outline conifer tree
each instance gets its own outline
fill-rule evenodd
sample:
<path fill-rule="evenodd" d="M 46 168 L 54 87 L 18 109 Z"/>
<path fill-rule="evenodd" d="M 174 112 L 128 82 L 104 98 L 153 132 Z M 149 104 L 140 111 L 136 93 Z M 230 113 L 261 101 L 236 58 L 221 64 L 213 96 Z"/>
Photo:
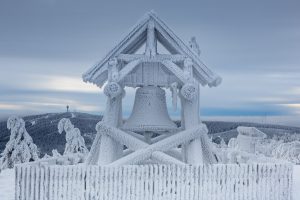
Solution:
<path fill-rule="evenodd" d="M 23 119 L 16 116 L 10 116 L 7 122 L 7 128 L 12 131 L 11 132 L 10 138 L 6 145 L 5 149 L 1 155 L 2 156 L 0 160 L 0 166 L 2 169 L 9 168 L 13 168 L 15 164 L 24 163 L 26 162 L 38 160 L 38 152 L 37 147 L 33 142 L 32 138 L 31 137 L 26 130 L 25 125 L 25 123 Z"/>
<path fill-rule="evenodd" d="M 65 118 L 64 118 L 60 120 L 58 124 L 58 132 L 61 134 L 64 130 L 66 133 L 66 144 L 65 148 L 64 155 L 71 153 L 79 153 L 86 154 L 88 153 L 88 149 L 86 147 L 84 139 L 81 135 L 80 131 L 78 128 L 74 128 L 74 126 L 69 119 Z"/>

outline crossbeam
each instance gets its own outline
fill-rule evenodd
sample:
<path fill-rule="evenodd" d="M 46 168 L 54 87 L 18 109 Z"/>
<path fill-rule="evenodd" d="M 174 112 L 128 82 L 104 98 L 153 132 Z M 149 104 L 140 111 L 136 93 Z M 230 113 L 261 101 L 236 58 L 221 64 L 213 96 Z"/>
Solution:
<path fill-rule="evenodd" d="M 163 152 L 176 147 L 181 144 L 187 143 L 193 139 L 201 137 L 201 133 L 207 133 L 207 128 L 205 125 L 201 124 L 194 128 L 180 132 L 174 135 L 172 135 L 156 143 L 150 145 L 119 129 L 112 127 L 110 127 L 105 124 L 101 122 L 97 126 L 97 131 L 102 132 L 100 133 L 106 134 L 113 138 L 117 141 L 121 143 L 126 145 L 129 149 L 136 150 L 136 151 L 113 162 L 108 165 L 111 166 L 117 166 L 124 165 L 137 164 L 150 158 L 153 157 L 165 162 L 169 162 L 178 161 L 178 160 L 164 153 Z M 183 163 L 179 160 L 180 164 Z"/>
<path fill-rule="evenodd" d="M 186 78 L 188 77 L 186 77 L 184 72 L 179 66 L 172 62 L 168 60 L 163 60 L 161 63 L 172 73 L 181 81 L 184 83 L 187 83 L 189 80 L 190 78 L 192 81 L 193 77 Z"/>
<path fill-rule="evenodd" d="M 137 59 L 141 59 L 144 62 L 149 61 L 156 62 L 160 62 L 164 60 L 168 60 L 172 62 L 177 63 L 184 62 L 184 61 L 187 57 L 183 55 L 179 54 L 175 54 L 171 55 L 172 54 L 156 54 L 155 56 L 149 57 L 144 54 L 119 54 L 117 57 L 118 60 L 122 61 L 127 63 Z"/>
<path fill-rule="evenodd" d="M 119 76 L 117 82 L 119 82 L 125 78 L 126 76 L 127 75 L 139 65 L 142 61 L 141 59 L 136 59 L 138 60 L 134 60 L 130 62 L 124 67 L 119 71 Z"/>
<path fill-rule="evenodd" d="M 106 134 L 114 139 L 114 140 L 127 146 L 129 150 L 135 151 L 140 149 L 144 149 L 150 146 L 150 145 L 134 136 L 132 133 L 128 133 L 121 130 L 117 128 L 111 127 L 106 126 L 108 125 L 102 124 L 101 125 L 97 125 L 97 130 L 98 132 Z M 154 159 L 162 161 L 163 163 L 170 164 L 184 165 L 185 163 L 171 156 L 164 153 L 165 152 L 155 151 L 157 152 L 152 152 L 152 153 L 149 158 L 152 156 Z M 127 154 L 129 153 L 128 151 Z"/>

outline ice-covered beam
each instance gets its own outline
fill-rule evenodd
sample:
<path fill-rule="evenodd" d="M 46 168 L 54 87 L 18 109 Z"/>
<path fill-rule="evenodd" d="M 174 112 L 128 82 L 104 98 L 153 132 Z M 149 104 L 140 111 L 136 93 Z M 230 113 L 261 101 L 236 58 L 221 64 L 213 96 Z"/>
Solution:
<path fill-rule="evenodd" d="M 173 163 L 167 162 L 165 162 L 166 159 L 162 159 L 165 161 L 160 160 L 164 163 L 167 164 L 174 164 L 176 163 L 181 165 L 186 163 L 182 162 L 182 154 L 180 150 L 182 149 L 173 148 L 175 149 L 171 149 L 165 152 L 164 153 L 170 156 L 176 158 L 171 162 Z M 133 150 L 129 149 L 125 149 L 123 152 L 123 156 L 126 156 L 134 152 Z M 154 159 L 158 161 L 160 161 L 156 158 L 162 158 L 161 155 L 157 155 L 155 151 L 152 155 L 152 159 Z M 170 160 L 169 158 L 168 160 Z"/>
<path fill-rule="evenodd" d="M 128 134 L 133 136 L 141 140 L 141 141 L 145 141 L 145 137 L 144 136 L 134 132 L 130 131 L 126 131 L 127 134 L 128 132 Z"/>
<path fill-rule="evenodd" d="M 150 146 L 150 145 L 134 136 L 114 127 L 110 127 L 102 123 L 98 123 L 100 124 L 97 124 L 97 131 L 102 134 L 107 135 L 114 139 L 115 141 L 125 145 L 131 150 L 125 152 L 127 154 L 132 150 L 137 150 L 144 149 Z M 157 160 L 162 160 L 160 161 L 164 163 L 167 164 L 173 163 L 171 164 L 179 164 L 183 165 L 184 163 L 175 158 L 172 157 L 162 152 L 156 151 L 158 152 L 151 152 L 150 157 L 148 158 L 152 157 Z"/>
<path fill-rule="evenodd" d="M 171 164 L 182 165 L 186 165 L 185 163 L 181 161 L 176 158 L 164 153 L 159 151 L 156 151 L 152 153 L 151 158 L 160 162 L 164 164 Z"/>
<path fill-rule="evenodd" d="M 110 163 L 121 157 L 123 152 L 123 145 L 114 140 L 110 137 L 106 135 L 101 135 L 101 133 L 97 132 L 97 134 L 92 146 L 89 154 L 86 161 L 87 164 L 98 165 L 105 165 Z M 118 97 L 112 98 L 108 96 L 107 99 L 107 105 L 104 116 L 102 121 L 108 125 L 112 127 L 118 127 L 122 124 L 120 124 L 121 120 L 120 119 L 121 115 L 120 115 L 122 104 L 122 95 L 119 95 Z"/>
<path fill-rule="evenodd" d="M 206 133 L 207 133 L 207 128 L 205 125 L 201 124 L 200 125 L 192 129 L 186 130 L 178 133 L 158 142 L 154 144 L 148 146 L 148 147 L 140 149 L 136 151 L 109 164 L 109 166 L 118 166 L 132 164 L 136 164 L 140 163 L 140 162 L 148 159 L 152 156 L 153 152 L 159 151 L 163 152 L 178 146 L 178 145 L 189 142 L 190 141 L 201 136 L 201 134 Z M 106 131 L 104 129 L 104 132 L 110 132 L 111 128 L 107 128 L 103 127 Z M 133 143 L 137 144 L 136 142 Z M 123 139 L 125 139 L 124 136 Z"/>
<path fill-rule="evenodd" d="M 113 82 L 117 81 L 118 77 L 119 77 L 118 66 L 117 67 L 118 63 L 118 60 L 115 58 L 111 59 L 108 63 L 108 80 L 111 81 L 115 81 Z"/>
<path fill-rule="evenodd" d="M 151 57 L 155 56 L 157 53 L 157 42 L 155 34 L 155 24 L 153 20 L 151 20 L 148 22 L 147 33 L 146 47 L 145 54 L 146 56 Z"/>
<path fill-rule="evenodd" d="M 191 80 L 193 80 L 193 77 L 191 77 L 187 79 L 187 77 L 185 75 L 184 71 L 178 66 L 174 63 L 168 60 L 163 60 L 161 63 L 172 73 L 181 81 L 184 83 L 186 83 Z"/>
<path fill-rule="evenodd" d="M 193 63 L 191 59 L 190 58 L 186 58 L 184 61 L 184 68 L 183 66 L 184 75 L 187 80 L 193 77 Z"/>
<path fill-rule="evenodd" d="M 117 82 L 119 82 L 125 78 L 127 74 L 128 75 L 132 70 L 134 70 L 136 66 L 137 66 L 141 63 L 141 59 L 136 59 L 138 60 L 134 60 L 129 63 L 123 68 L 119 71 L 119 76 Z"/>
<path fill-rule="evenodd" d="M 151 139 L 151 143 L 155 143 L 168 137 L 168 135 L 164 134 L 160 135 L 159 135 Z"/>
<path fill-rule="evenodd" d="M 143 54 L 119 54 L 117 57 L 118 60 L 122 61 L 127 63 L 137 59 L 141 59 L 143 62 L 150 61 L 155 62 L 153 61 L 160 62 L 164 60 L 168 60 L 171 61 L 175 63 L 180 63 L 184 62 L 184 61 L 187 57 L 183 55 L 179 54 L 158 54 L 150 58 L 147 56 Z"/>

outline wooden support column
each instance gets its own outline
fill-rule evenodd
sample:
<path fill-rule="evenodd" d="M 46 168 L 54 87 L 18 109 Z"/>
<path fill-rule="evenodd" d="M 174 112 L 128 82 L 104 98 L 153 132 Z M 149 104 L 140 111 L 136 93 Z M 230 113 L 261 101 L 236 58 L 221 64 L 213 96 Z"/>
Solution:
<path fill-rule="evenodd" d="M 105 93 L 107 97 L 107 101 L 105 113 L 102 121 L 106 124 L 112 127 L 119 127 L 122 122 L 122 100 L 124 89 L 115 81 L 119 78 L 117 64 L 117 59 L 113 59 L 109 62 L 108 73 L 108 82 L 104 89 L 104 93 Z M 97 132 L 97 135 L 94 141 L 89 155 L 87 159 L 87 163 L 90 164 L 101 165 L 105 165 L 109 164 L 118 159 L 122 156 L 123 152 L 123 145 L 116 141 L 108 135 L 102 134 L 101 132 Z"/>
<path fill-rule="evenodd" d="M 123 149 L 123 145 L 122 145 L 114 140 L 114 139 L 107 135 L 101 135 L 101 139 L 100 148 L 99 154 L 98 165 L 105 165 L 110 163 L 118 159 L 122 156 Z M 107 103 L 106 107 L 107 106 L 105 114 L 103 121 L 108 125 L 113 127 L 117 127 L 120 123 L 119 119 L 121 106 L 122 102 L 122 96 L 117 96 L 119 97 L 109 98 L 108 96 Z"/>
<path fill-rule="evenodd" d="M 184 75 L 188 82 L 181 88 L 180 95 L 181 102 L 182 108 L 182 125 L 186 130 L 193 128 L 201 123 L 199 113 L 199 84 L 193 81 L 192 62 L 189 58 L 184 61 Z M 209 141 L 206 141 L 208 137 L 206 132 L 201 138 L 194 139 L 187 144 L 182 146 L 182 150 L 183 158 L 186 163 L 195 165 L 208 163 L 212 163 L 212 150 L 210 144 L 209 146 Z"/>
<path fill-rule="evenodd" d="M 199 115 L 199 107 L 198 100 L 199 96 L 198 89 L 199 86 L 195 84 L 191 84 L 191 88 L 192 87 L 194 86 L 196 90 L 193 99 L 187 99 L 181 94 L 182 107 L 182 111 L 184 124 L 184 128 L 187 130 L 195 127 L 199 124 L 200 120 Z M 203 152 L 202 149 L 201 140 L 202 139 L 198 138 L 186 144 L 182 147 L 183 158 L 186 163 L 191 164 L 204 164 Z"/>

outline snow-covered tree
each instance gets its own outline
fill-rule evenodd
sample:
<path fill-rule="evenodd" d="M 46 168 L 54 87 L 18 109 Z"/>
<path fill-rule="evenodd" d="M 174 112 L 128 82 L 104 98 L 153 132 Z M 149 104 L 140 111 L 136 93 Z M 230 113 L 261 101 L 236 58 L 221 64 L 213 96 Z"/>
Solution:
<path fill-rule="evenodd" d="M 74 126 L 69 119 L 65 118 L 64 118 L 60 120 L 58 124 L 58 132 L 61 134 L 64 130 L 66 133 L 66 144 L 65 148 L 64 155 L 71 153 L 79 153 L 86 154 L 88 153 L 88 149 L 86 147 L 84 139 L 81 135 L 80 131 L 78 128 L 74 128 Z"/>
<path fill-rule="evenodd" d="M 279 143 L 272 151 L 272 156 L 276 158 L 281 159 L 287 160 L 291 162 L 296 164 L 300 164 L 300 142 L 298 141 L 292 141 L 294 142 L 283 143 Z"/>
<path fill-rule="evenodd" d="M 6 143 L 6 147 L 1 155 L 2 156 L 0 160 L 0 167 L 4 169 L 5 168 L 10 168 L 14 167 L 14 164 L 24 163 L 25 162 L 34 161 L 38 159 L 38 154 L 37 147 L 33 142 L 32 138 L 31 137 L 28 133 L 25 128 L 25 123 L 23 119 L 16 116 L 12 116 L 8 119 L 7 124 L 7 128 L 11 130 L 11 133 L 10 138 L 7 144 Z"/>

